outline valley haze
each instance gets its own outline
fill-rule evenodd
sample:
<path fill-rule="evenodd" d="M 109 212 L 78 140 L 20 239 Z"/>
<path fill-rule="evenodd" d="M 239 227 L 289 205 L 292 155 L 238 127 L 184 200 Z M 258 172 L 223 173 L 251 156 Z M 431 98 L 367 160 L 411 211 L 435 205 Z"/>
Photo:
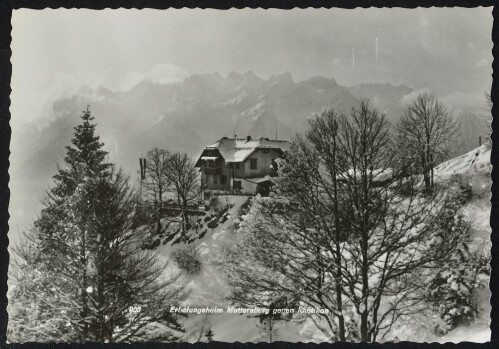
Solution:
<path fill-rule="evenodd" d="M 225 77 L 218 73 L 211 73 L 192 75 L 179 82 L 158 83 L 146 80 L 140 82 L 128 91 L 113 91 L 101 86 L 94 89 L 85 85 L 69 97 L 56 99 L 51 106 L 53 118 L 46 123 L 33 122 L 13 131 L 12 141 L 10 222 L 12 228 L 10 236 L 14 243 L 17 239 L 17 231 L 27 228 L 41 206 L 39 200 L 63 159 L 65 148 L 71 138 L 73 127 L 77 125 L 81 112 L 89 103 L 98 122 L 97 130 L 100 134 L 111 159 L 119 164 L 136 179 L 138 171 L 138 159 L 155 146 L 173 151 L 183 151 L 195 158 L 205 146 L 224 136 L 253 137 L 279 138 L 291 140 L 296 133 L 303 132 L 310 117 L 326 108 L 330 108 L 347 115 L 360 99 L 367 98 L 392 122 L 396 122 L 402 114 L 407 103 L 419 92 L 405 85 L 395 86 L 389 83 L 367 83 L 350 86 L 341 86 L 332 78 L 313 76 L 306 80 L 295 82 L 291 73 L 287 72 L 264 79 L 251 71 L 243 73 L 230 72 Z M 478 146 L 478 137 L 488 138 L 488 119 L 484 117 L 486 105 L 485 96 L 481 95 L 483 105 L 460 107 L 451 109 L 461 124 L 459 141 L 450 155 L 459 155 Z M 451 95 L 443 98 L 450 107 L 455 103 Z"/>

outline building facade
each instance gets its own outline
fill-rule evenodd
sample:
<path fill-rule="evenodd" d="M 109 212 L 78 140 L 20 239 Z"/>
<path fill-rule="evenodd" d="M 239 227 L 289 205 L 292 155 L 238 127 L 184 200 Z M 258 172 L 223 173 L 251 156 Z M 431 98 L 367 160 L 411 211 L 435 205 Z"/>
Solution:
<path fill-rule="evenodd" d="M 285 152 L 289 150 L 291 144 L 284 140 L 270 140 L 266 138 L 253 139 L 249 137 L 242 139 L 224 137 L 211 145 L 205 148 L 195 164 L 199 167 L 204 185 L 204 196 L 206 197 L 214 193 L 253 194 L 267 194 L 273 184 L 272 180 L 277 174 L 277 166 L 275 160 L 282 157 Z"/>

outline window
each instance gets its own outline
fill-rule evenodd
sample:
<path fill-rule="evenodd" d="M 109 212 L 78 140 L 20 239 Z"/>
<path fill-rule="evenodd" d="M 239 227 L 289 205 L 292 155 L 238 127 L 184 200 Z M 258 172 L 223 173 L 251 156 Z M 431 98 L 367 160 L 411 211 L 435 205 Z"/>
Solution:
<path fill-rule="evenodd" d="M 250 159 L 250 169 L 253 170 L 257 170 L 257 159 Z"/>
<path fill-rule="evenodd" d="M 221 177 L 221 181 L 220 184 L 222 185 L 226 185 L 227 181 L 227 177 L 226 175 L 222 175 Z"/>
<path fill-rule="evenodd" d="M 241 185 L 241 181 L 234 181 L 233 186 L 234 186 L 234 190 L 241 190 L 242 186 Z"/>
<path fill-rule="evenodd" d="M 237 162 L 235 164 L 235 169 L 239 170 L 240 168 L 240 164 L 241 163 Z"/>
<path fill-rule="evenodd" d="M 268 148 L 264 148 L 262 149 L 263 153 L 269 153 L 269 149 Z"/>

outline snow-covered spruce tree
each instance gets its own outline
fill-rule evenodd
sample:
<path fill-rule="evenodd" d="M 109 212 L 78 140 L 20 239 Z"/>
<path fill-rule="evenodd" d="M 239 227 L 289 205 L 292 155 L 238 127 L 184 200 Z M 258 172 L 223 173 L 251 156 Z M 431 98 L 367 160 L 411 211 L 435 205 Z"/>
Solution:
<path fill-rule="evenodd" d="M 15 255 L 18 279 L 22 281 L 17 288 L 19 292 L 13 302 L 25 303 L 30 300 L 37 299 L 33 306 L 44 316 L 32 316 L 29 321 L 33 327 L 42 326 L 46 318 L 61 319 L 57 324 L 58 328 L 64 323 L 64 332 L 55 330 L 43 339 L 47 341 L 59 341 L 63 332 L 74 341 L 97 341 L 108 342 L 142 340 L 158 338 L 168 340 L 175 339 L 174 332 L 182 329 L 176 319 L 168 310 L 170 305 L 178 303 L 183 297 L 182 288 L 175 284 L 179 276 L 163 277 L 164 266 L 160 266 L 154 255 L 140 251 L 135 216 L 137 198 L 123 173 L 104 161 L 106 154 L 95 132 L 95 124 L 90 123 L 93 119 L 88 108 L 82 115 L 82 124 L 76 127 L 71 147 L 67 147 L 66 164 L 54 178 L 55 184 L 44 200 L 44 207 L 31 232 L 26 235 L 26 245 L 19 246 Z M 27 271 L 38 276 L 37 287 L 28 287 Z M 127 314 L 130 307 L 141 310 Z M 32 260 L 38 261 L 33 266 Z"/>
<path fill-rule="evenodd" d="M 25 275 L 27 261 L 36 258 L 37 263 L 31 266 L 36 274 L 50 281 L 53 285 L 49 287 L 38 289 L 38 293 L 45 290 L 47 294 L 40 293 L 40 299 L 45 305 L 55 299 L 65 300 L 70 303 L 63 307 L 59 306 L 60 311 L 70 318 L 70 322 L 75 340 L 84 340 L 87 335 L 88 325 L 84 320 L 88 314 L 88 303 L 86 290 L 88 286 L 88 258 L 89 254 L 87 229 L 82 229 L 77 233 L 78 226 L 75 221 L 76 215 L 69 207 L 75 204 L 74 197 L 81 193 L 76 189 L 86 179 L 108 172 L 110 166 L 104 160 L 107 153 L 102 150 L 102 145 L 99 141 L 99 137 L 95 135 L 95 125 L 91 124 L 92 118 L 88 107 L 82 116 L 82 123 L 75 128 L 75 135 L 72 141 L 72 146 L 66 146 L 65 166 L 54 176 L 55 183 L 42 200 L 44 206 L 39 217 L 34 224 L 34 228 L 25 235 L 25 242 L 29 246 L 21 246 L 15 251 L 19 266 L 25 267 L 17 271 L 22 279 Z M 79 217 L 85 217 L 89 215 L 85 207 L 79 207 Z M 26 294 L 26 298 L 38 295 L 36 293 Z M 28 293 L 34 288 L 23 288 Z M 24 295 L 18 294 L 20 300 L 24 300 Z M 80 222 L 80 227 L 86 223 Z M 57 335 L 52 340 L 58 340 Z M 59 241 L 65 242 L 60 245 Z"/>
<path fill-rule="evenodd" d="M 426 301 L 441 320 L 436 322 L 435 331 L 440 334 L 444 334 L 458 325 L 464 323 L 468 323 L 474 319 L 478 311 L 474 301 L 477 289 L 486 286 L 481 283 L 477 275 L 482 272 L 488 261 L 477 251 L 473 251 L 469 249 L 470 238 L 470 223 L 466 221 L 461 211 L 462 205 L 462 193 L 458 190 L 454 193 L 450 187 L 451 194 L 445 206 L 441 219 L 438 223 L 440 239 L 446 239 L 449 231 L 455 232 L 464 237 L 449 257 L 436 263 L 438 269 L 437 273 L 429 277 L 425 294 Z"/>
<path fill-rule="evenodd" d="M 172 331 L 179 331 L 181 328 L 175 316 L 169 312 L 170 305 L 179 303 L 182 299 L 183 295 L 178 274 L 167 278 L 162 275 L 168 265 L 160 263 L 154 253 L 141 250 L 141 235 L 135 232 L 134 212 L 136 207 L 136 199 L 135 194 L 128 185 L 128 178 L 119 170 L 106 177 L 101 178 L 92 186 L 93 198 L 92 237 L 96 242 L 92 265 L 95 271 L 89 293 L 90 313 L 93 320 L 90 325 L 90 332 L 96 340 L 112 342 L 122 341 L 161 340 L 171 341 L 177 339 Z M 156 326 L 162 326 L 163 330 L 151 332 Z M 141 310 L 134 313 L 128 311 L 130 307 Z"/>
<path fill-rule="evenodd" d="M 28 231 L 22 238 L 14 254 L 11 254 L 11 263 L 9 271 L 9 279 L 16 279 L 9 288 L 9 301 L 8 305 L 9 321 L 7 336 L 9 342 L 48 342 L 52 341 L 69 342 L 74 342 L 79 339 L 74 328 L 74 318 L 78 316 L 80 311 L 73 306 L 79 302 L 72 297 L 76 289 L 52 271 L 46 257 L 41 252 L 41 241 L 36 231 Z"/>

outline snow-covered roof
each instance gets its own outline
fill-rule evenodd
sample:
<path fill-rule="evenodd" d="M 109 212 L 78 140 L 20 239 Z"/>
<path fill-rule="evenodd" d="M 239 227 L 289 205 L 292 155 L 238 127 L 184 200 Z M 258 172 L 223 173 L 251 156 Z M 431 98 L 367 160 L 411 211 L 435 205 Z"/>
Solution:
<path fill-rule="evenodd" d="M 224 137 L 204 149 L 217 149 L 224 158 L 226 162 L 242 162 L 257 149 L 279 149 L 283 151 L 288 151 L 291 145 L 290 142 L 283 140 L 271 140 L 266 138 L 252 139 L 237 139 Z"/>
<path fill-rule="evenodd" d="M 372 179 L 377 182 L 381 182 L 389 179 L 392 178 L 393 174 L 393 169 L 391 168 L 387 168 L 383 169 L 372 169 L 374 170 L 368 172 L 369 176 L 371 176 Z M 349 169 L 351 170 L 348 170 L 346 175 L 350 177 L 354 177 L 354 175 L 357 179 L 360 179 L 362 175 L 360 171 L 358 170 L 355 176 L 355 173 L 353 169 Z M 344 175 L 341 176 L 345 176 L 345 173 Z"/>

